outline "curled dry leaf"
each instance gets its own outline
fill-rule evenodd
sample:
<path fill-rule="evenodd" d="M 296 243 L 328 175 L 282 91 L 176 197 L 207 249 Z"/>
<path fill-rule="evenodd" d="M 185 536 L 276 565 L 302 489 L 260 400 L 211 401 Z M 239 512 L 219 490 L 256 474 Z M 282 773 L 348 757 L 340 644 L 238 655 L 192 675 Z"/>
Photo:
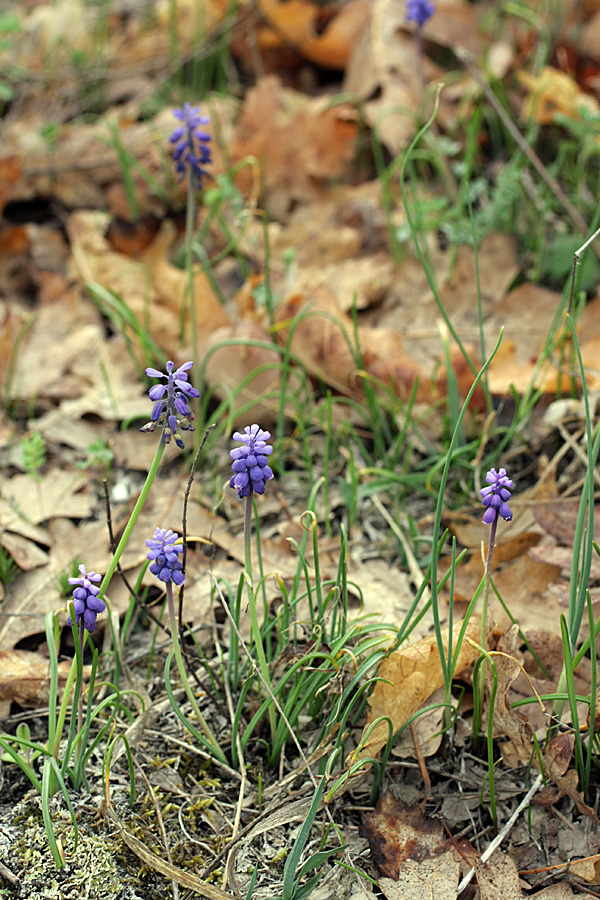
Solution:
<path fill-rule="evenodd" d="M 358 132 L 355 108 L 349 104 L 330 105 L 327 98 L 307 99 L 305 95 L 283 87 L 279 78 L 273 75 L 264 77 L 248 93 L 229 151 L 233 162 L 254 157 L 259 162 L 265 205 L 272 217 L 284 220 L 295 202 L 302 203 L 318 198 L 324 193 L 329 179 L 342 177 L 347 174 L 355 153 L 355 144 Z M 252 196 L 255 174 L 251 167 L 245 167 L 238 175 L 237 182 L 241 190 L 248 196 Z"/>
<path fill-rule="evenodd" d="M 280 37 L 313 63 L 333 69 L 344 69 L 350 53 L 359 36 L 369 24 L 371 0 L 353 0 L 336 6 L 336 12 L 323 30 L 321 21 L 324 10 L 322 6 L 309 0 L 259 0 L 258 5 L 261 13 Z"/>
<path fill-rule="evenodd" d="M 81 210 L 73 213 L 69 219 L 68 228 L 74 260 L 84 284 L 97 283 L 107 290 L 114 292 L 140 322 L 148 323 L 148 331 L 171 358 L 177 359 L 180 351 L 180 314 L 188 293 L 188 281 L 186 273 L 173 265 L 166 257 L 175 239 L 175 229 L 172 222 L 165 220 L 157 236 L 137 262 L 113 250 L 105 236 L 110 219 L 105 214 Z M 199 271 L 194 278 L 194 295 L 197 329 L 204 335 L 228 322 L 227 315 L 215 295 L 205 274 Z M 189 327 L 189 311 L 186 319 Z"/>
<path fill-rule="evenodd" d="M 363 734 L 364 738 L 375 719 L 384 716 L 391 720 L 393 733 L 397 732 L 426 702 L 435 690 L 443 686 L 444 682 L 436 639 L 433 634 L 412 645 L 394 651 L 382 661 L 378 674 L 380 679 L 377 683 L 369 700 L 368 718 Z M 360 759 L 375 756 L 386 743 L 388 736 L 388 724 L 380 721 L 372 730 L 356 759 Z M 459 673 L 475 662 L 480 652 L 464 640 L 459 651 L 455 674 Z M 477 642 L 480 638 L 481 624 L 478 616 L 472 616 L 467 626 L 466 636 Z M 442 631 L 444 647 L 448 649 L 448 628 Z M 462 623 L 456 623 L 453 632 L 455 639 L 458 634 Z"/>
<path fill-rule="evenodd" d="M 49 688 L 49 660 L 36 652 L 21 650 L 0 650 L 0 716 L 6 715 L 12 701 L 25 708 L 33 708 L 47 704 Z M 59 690 L 62 691 L 71 667 L 71 660 L 64 660 L 58 663 L 59 683 Z M 87 675 L 91 667 L 85 666 L 83 671 Z"/>
<path fill-rule="evenodd" d="M 497 692 L 493 715 L 493 737 L 504 737 L 509 739 L 500 744 L 504 763 L 509 766 L 530 765 L 539 766 L 537 756 L 533 751 L 532 729 L 524 715 L 511 707 L 509 692 L 513 683 L 521 670 L 517 657 L 518 633 L 518 624 L 513 624 L 498 641 L 498 652 L 493 654 L 497 675 Z M 580 812 L 598 821 L 594 811 L 583 801 L 583 793 L 577 790 L 578 782 L 577 772 L 573 769 L 566 771 L 565 760 L 569 750 L 569 741 L 555 744 L 551 742 L 543 757 L 543 769 L 562 793 L 570 797 Z M 489 678 L 487 684 L 489 690 Z"/>
<path fill-rule="evenodd" d="M 326 288 L 320 287 L 314 290 L 309 298 L 294 296 L 277 309 L 277 319 L 281 327 L 279 337 L 282 342 L 287 341 L 291 331 L 290 349 L 303 362 L 310 374 L 320 378 L 341 392 L 359 400 L 363 399 L 364 393 L 354 344 L 352 319 L 347 315 L 340 312 L 334 294 Z M 431 398 L 428 375 L 421 366 L 408 357 L 404 349 L 401 335 L 395 332 L 359 326 L 358 335 L 365 373 L 390 385 L 400 396 L 408 397 L 416 379 L 419 379 L 418 399 L 424 401 Z"/>
<path fill-rule="evenodd" d="M 522 116 L 527 119 L 532 118 L 537 122 L 543 124 L 550 124 L 554 122 L 557 113 L 579 120 L 586 114 L 598 115 L 598 103 L 593 96 L 582 91 L 576 81 L 569 75 L 551 66 L 544 66 L 537 77 L 523 70 L 518 72 L 518 80 L 529 92 L 523 104 Z"/>
<path fill-rule="evenodd" d="M 600 884 L 600 854 L 580 860 L 570 860 L 568 867 L 569 875 L 573 876 L 583 881 L 588 884 Z"/>
<path fill-rule="evenodd" d="M 140 258 L 149 272 L 153 286 L 159 296 L 160 304 L 164 314 L 165 308 L 179 321 L 181 312 L 189 303 L 189 279 L 186 271 L 178 268 L 170 262 L 168 255 L 176 237 L 175 225 L 171 220 L 165 219 L 162 224 L 157 236 Z M 209 333 L 229 322 L 228 317 L 216 296 L 205 273 L 200 271 L 194 274 L 193 283 L 193 290 L 195 309 L 195 322 L 199 336 Z M 189 312 L 186 318 L 189 322 Z"/>

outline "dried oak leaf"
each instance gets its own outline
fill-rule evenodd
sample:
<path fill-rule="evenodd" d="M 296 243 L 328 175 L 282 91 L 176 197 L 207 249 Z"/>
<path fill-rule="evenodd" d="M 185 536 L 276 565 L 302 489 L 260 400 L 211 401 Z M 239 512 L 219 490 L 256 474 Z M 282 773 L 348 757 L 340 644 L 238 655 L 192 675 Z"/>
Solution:
<path fill-rule="evenodd" d="M 306 58 L 319 65 L 334 69 L 344 69 L 353 46 L 359 36 L 368 26 L 371 9 L 371 0 L 353 0 L 336 6 L 333 17 L 322 27 L 323 14 L 327 15 L 327 8 L 306 0 L 259 0 L 258 8 L 277 34 Z M 257 39 L 260 47 L 260 31 Z"/>
<path fill-rule="evenodd" d="M 508 855 L 497 850 L 486 864 L 479 860 L 475 860 L 475 871 L 480 893 L 481 900 L 518 900 L 523 897 L 518 873 L 515 863 Z"/>
<path fill-rule="evenodd" d="M 438 856 L 452 847 L 440 822 L 426 817 L 418 805 L 408 805 L 397 798 L 389 791 L 383 791 L 374 809 L 365 816 L 361 833 L 368 841 L 371 853 L 379 871 L 385 876 L 397 881 L 407 862 L 419 863 L 433 855 Z"/>
<path fill-rule="evenodd" d="M 380 679 L 377 683 L 369 700 L 367 723 L 363 732 L 363 739 L 376 718 L 384 716 L 391 720 L 393 733 L 397 732 L 426 702 L 433 692 L 442 686 L 444 682 L 436 638 L 432 635 L 406 647 L 394 651 L 382 661 L 378 674 Z M 361 750 L 354 758 L 359 759 L 375 756 L 386 743 L 388 736 L 388 722 L 380 722 L 372 729 Z M 475 662 L 480 652 L 464 640 L 460 648 L 455 671 L 457 675 Z M 480 638 L 481 625 L 478 616 L 472 616 L 467 626 L 466 636 L 477 642 Z M 441 634 L 447 653 L 448 641 L 448 629 L 444 629 Z M 459 633 L 462 623 L 456 623 L 453 632 L 455 637 Z"/>
<path fill-rule="evenodd" d="M 261 176 L 261 189 L 266 207 L 272 217 L 284 220 L 295 203 L 306 203 L 325 194 L 330 179 L 342 177 L 347 174 L 355 153 L 355 145 L 358 132 L 355 107 L 348 103 L 331 106 L 328 97 L 309 99 L 303 94 L 284 87 L 277 75 L 263 77 L 247 94 L 234 137 L 229 146 L 229 154 L 235 163 L 251 156 L 258 160 Z M 252 167 L 247 166 L 240 171 L 236 180 L 241 190 L 250 197 L 253 193 L 255 173 Z"/>
<path fill-rule="evenodd" d="M 49 688 L 49 660 L 37 652 L 21 650 L 0 650 L 0 717 L 7 714 L 11 703 L 14 702 L 25 708 L 36 708 L 47 703 Z M 63 689 L 71 667 L 71 660 L 64 660 L 58 663 L 59 690 Z M 86 674 L 90 671 L 87 665 L 84 669 Z"/>
<path fill-rule="evenodd" d="M 426 859 L 419 863 L 411 859 L 406 860 L 402 866 L 397 881 L 386 878 L 379 879 L 379 887 L 387 900 L 436 900 L 456 900 L 456 890 L 458 883 L 460 871 L 460 864 L 455 853 L 450 850 Z"/>
<path fill-rule="evenodd" d="M 495 738 L 503 736 L 509 739 L 500 744 L 504 762 L 509 766 L 530 765 L 538 766 L 538 760 L 533 752 L 532 729 L 524 715 L 510 705 L 509 691 L 521 669 L 517 659 L 518 625 L 514 623 L 500 639 L 498 643 L 498 652 L 493 654 L 497 672 L 497 692 L 493 715 L 493 733 Z M 583 793 L 577 790 L 578 782 L 577 772 L 573 769 L 563 774 L 565 746 L 551 744 L 549 756 L 543 756 L 543 769 L 562 793 L 570 797 L 580 812 L 598 821 L 593 809 L 584 802 Z M 490 681 L 488 677 L 487 682 L 488 689 Z"/>
<path fill-rule="evenodd" d="M 100 284 L 106 290 L 114 292 L 140 322 L 146 323 L 150 334 L 172 359 L 176 359 L 180 352 L 181 310 L 188 308 L 186 319 L 189 327 L 188 279 L 186 272 L 175 267 L 168 259 L 168 253 L 175 239 L 175 229 L 172 222 L 165 220 L 155 239 L 137 261 L 113 250 L 105 236 L 110 218 L 103 213 L 80 210 L 72 214 L 67 225 L 74 259 L 82 281 L 86 284 L 93 282 Z M 198 333 L 205 335 L 228 322 L 228 318 L 203 272 L 194 275 L 194 299 Z"/>
<path fill-rule="evenodd" d="M 364 397 L 363 382 L 357 361 L 353 335 L 353 325 L 351 317 L 340 311 L 334 293 L 322 286 L 313 290 L 308 303 L 306 297 L 294 296 L 277 309 L 278 337 L 282 343 L 286 342 L 291 332 L 290 348 L 311 374 L 345 394 L 361 401 Z M 391 386 L 400 396 L 408 397 L 415 381 L 419 379 L 417 399 L 421 401 L 432 400 L 428 375 L 422 367 L 407 356 L 401 335 L 396 332 L 358 326 L 358 337 L 365 373 Z"/>

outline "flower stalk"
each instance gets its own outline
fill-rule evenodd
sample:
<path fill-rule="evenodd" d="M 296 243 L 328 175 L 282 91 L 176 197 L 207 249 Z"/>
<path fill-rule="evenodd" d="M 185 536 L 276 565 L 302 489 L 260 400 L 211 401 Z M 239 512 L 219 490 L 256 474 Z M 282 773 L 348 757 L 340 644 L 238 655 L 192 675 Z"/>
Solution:
<path fill-rule="evenodd" d="M 486 473 L 486 486 L 479 490 L 482 502 L 486 509 L 482 520 L 483 524 L 490 525 L 490 532 L 485 567 L 481 621 L 481 647 L 487 650 L 489 627 L 489 615 L 488 604 L 491 581 L 494 551 L 498 520 L 500 516 L 506 521 L 512 520 L 513 515 L 508 503 L 511 496 L 512 480 L 508 478 L 505 468 L 500 468 L 498 472 L 493 468 Z M 474 699 L 473 732 L 474 738 L 479 734 L 482 716 L 485 685 L 485 669 L 482 665 L 480 681 L 475 670 L 473 681 Z"/>
<path fill-rule="evenodd" d="M 270 433 L 261 429 L 257 424 L 245 427 L 244 434 L 235 431 L 232 439 L 241 442 L 242 446 L 232 449 L 230 453 L 234 475 L 230 478 L 230 486 L 238 491 L 239 499 L 245 499 L 244 524 L 244 550 L 245 570 L 244 574 L 246 583 L 252 635 L 264 684 L 270 689 L 271 685 L 270 672 L 264 648 L 256 607 L 256 598 L 252 573 L 252 561 L 251 544 L 253 499 L 254 493 L 263 494 L 267 480 L 273 479 L 273 473 L 268 463 L 268 456 L 272 454 L 274 448 L 266 443 L 271 437 Z M 277 726 L 274 704 L 269 705 L 269 718 L 272 742 L 274 746 Z"/>
<path fill-rule="evenodd" d="M 149 551 L 146 557 L 151 561 L 150 570 L 165 586 L 170 628 L 174 654 L 180 676 L 188 699 L 203 732 L 216 758 L 226 764 L 226 759 L 223 752 L 200 710 L 188 678 L 179 640 L 179 625 L 173 595 L 173 583 L 179 587 L 184 584 L 185 579 L 180 558 L 183 551 L 183 547 L 177 534 L 171 530 L 156 528 L 152 538 L 145 541 Z"/>

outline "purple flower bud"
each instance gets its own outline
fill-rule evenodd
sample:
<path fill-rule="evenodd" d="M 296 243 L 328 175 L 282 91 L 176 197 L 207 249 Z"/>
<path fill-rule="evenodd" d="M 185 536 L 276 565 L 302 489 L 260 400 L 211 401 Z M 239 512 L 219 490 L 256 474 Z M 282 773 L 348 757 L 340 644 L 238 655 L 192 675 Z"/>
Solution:
<path fill-rule="evenodd" d="M 500 516 L 507 521 L 512 520 L 513 515 L 508 504 L 511 494 L 510 489 L 514 483 L 508 477 L 504 468 L 500 468 L 498 472 L 493 468 L 486 474 L 486 481 L 488 485 L 480 490 L 483 504 L 486 508 L 483 518 L 483 523 L 490 525 Z"/>
<path fill-rule="evenodd" d="M 68 578 L 69 584 L 76 586 L 73 591 L 73 605 L 77 625 L 83 619 L 84 628 L 91 633 L 96 629 L 96 618 L 98 614 L 105 611 L 107 605 L 98 596 L 100 590 L 96 583 L 101 581 L 102 576 L 94 572 L 87 572 L 85 565 L 81 564 L 79 570 L 81 578 Z M 66 623 L 72 625 L 70 614 Z"/>
<path fill-rule="evenodd" d="M 149 551 L 146 557 L 153 563 L 150 567 L 150 572 L 155 575 L 164 583 L 174 582 L 178 587 L 183 584 L 185 580 L 179 555 L 183 553 L 183 545 L 174 543 L 178 540 L 178 534 L 170 530 L 156 528 L 152 538 L 145 541 Z"/>
<path fill-rule="evenodd" d="M 201 116 L 198 109 L 186 102 L 182 108 L 173 110 L 173 115 L 184 124 L 175 128 L 170 137 L 170 142 L 174 144 L 173 157 L 176 171 L 179 177 L 183 178 L 188 170 L 196 188 L 201 189 L 205 178 L 210 176 L 204 167 L 212 162 L 209 144 L 211 135 L 199 127 L 210 123 L 209 116 Z"/>
<path fill-rule="evenodd" d="M 188 405 L 188 398 L 199 398 L 199 392 L 188 383 L 188 376 L 187 371 L 194 365 L 190 360 L 175 370 L 173 361 L 169 361 L 166 366 L 166 374 L 149 366 L 145 371 L 147 376 L 155 378 L 166 378 L 168 383 L 153 385 L 149 391 L 149 397 L 154 403 L 150 422 L 139 429 L 143 432 L 153 432 L 158 427 L 162 427 L 165 442 L 169 443 L 172 436 L 180 449 L 184 449 L 184 444 L 178 429 L 194 431 L 191 421 L 194 417 Z"/>
<path fill-rule="evenodd" d="M 236 489 L 240 498 L 248 497 L 252 491 L 263 495 L 266 482 L 273 478 L 273 472 L 269 466 L 267 457 L 273 452 L 273 448 L 265 442 L 271 438 L 270 433 L 261 429 L 257 424 L 244 427 L 245 435 L 238 432 L 233 433 L 233 439 L 242 443 L 242 447 L 236 447 L 229 452 L 232 460 L 232 469 L 234 473 L 230 481 L 230 487 Z"/>
<path fill-rule="evenodd" d="M 435 12 L 435 5 L 429 0 L 407 0 L 407 12 L 406 17 L 407 21 L 415 21 L 420 29 L 425 23 Z"/>

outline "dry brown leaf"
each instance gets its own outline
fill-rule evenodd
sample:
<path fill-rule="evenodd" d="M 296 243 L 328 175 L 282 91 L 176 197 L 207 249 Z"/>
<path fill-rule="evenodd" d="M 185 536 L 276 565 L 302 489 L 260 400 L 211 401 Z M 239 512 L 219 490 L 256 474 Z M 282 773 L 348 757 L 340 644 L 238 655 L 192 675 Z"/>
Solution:
<path fill-rule="evenodd" d="M 387 900 L 456 900 L 456 893 L 460 872 L 460 863 L 455 852 L 448 850 L 436 856 L 417 862 L 408 858 L 401 866 L 398 879 L 394 880 L 383 878 L 379 880 L 379 887 Z"/>
<path fill-rule="evenodd" d="M 278 77 L 273 75 L 262 78 L 255 87 L 248 91 L 244 105 L 229 151 L 233 162 L 254 156 L 259 162 L 266 207 L 272 217 L 281 220 L 286 219 L 293 204 L 313 201 L 325 192 L 329 179 L 342 177 L 348 173 L 350 164 L 354 157 L 357 129 L 355 108 L 348 104 L 330 106 L 328 98 L 309 99 L 304 95 L 283 87 Z M 254 172 L 246 166 L 237 177 L 241 191 L 250 196 L 253 190 Z"/>
<path fill-rule="evenodd" d="M 568 867 L 569 875 L 574 876 L 588 884 L 600 884 L 600 854 L 595 856 L 579 860 L 570 860 Z"/>
<path fill-rule="evenodd" d="M 500 744 L 504 763 L 509 766 L 530 765 L 538 766 L 538 760 L 533 750 L 532 729 L 524 715 L 517 710 L 511 708 L 509 694 L 512 685 L 520 671 L 520 666 L 517 660 L 518 625 L 514 624 L 508 629 L 498 642 L 498 652 L 493 653 L 497 674 L 497 692 L 493 715 L 493 731 L 494 737 L 506 736 L 508 741 Z M 566 748 L 562 745 L 551 746 L 548 758 L 543 757 L 543 769 L 562 793 L 570 797 L 580 812 L 598 822 L 595 812 L 584 801 L 582 792 L 577 790 L 578 784 L 578 775 L 574 769 L 561 774 L 564 767 L 564 756 Z M 486 685 L 489 690 L 491 680 L 487 679 Z"/>
<path fill-rule="evenodd" d="M 475 860 L 475 872 L 480 892 L 481 900 L 518 900 L 523 897 L 516 865 L 509 856 L 497 850 L 486 864 L 479 860 Z"/>
<path fill-rule="evenodd" d="M 546 532 L 556 539 L 558 543 L 567 546 L 572 546 L 580 504 L 578 500 L 565 500 L 558 497 L 551 498 L 551 502 L 541 503 L 534 507 L 534 513 L 536 520 Z M 600 506 L 595 506 L 595 514 L 600 516 Z"/>
<path fill-rule="evenodd" d="M 531 895 L 536 900 L 575 900 L 576 897 L 579 900 L 592 900 L 594 895 L 583 893 L 579 891 L 575 894 L 569 884 L 565 882 L 561 882 L 549 886 Z"/>
<path fill-rule="evenodd" d="M 156 237 L 149 246 L 141 255 L 140 259 L 147 269 L 152 281 L 153 286 L 157 293 L 163 314 L 167 310 L 179 321 L 182 309 L 189 308 L 189 280 L 187 272 L 174 266 L 168 259 L 168 254 L 175 240 L 176 230 L 172 221 L 165 218 Z M 203 336 L 228 323 L 229 319 L 213 290 L 208 278 L 202 271 L 195 273 L 193 280 L 193 290 L 195 306 L 195 322 L 198 335 Z M 185 320 L 189 322 L 189 313 Z"/>
<path fill-rule="evenodd" d="M 109 221 L 107 214 L 79 210 L 70 216 L 68 227 L 74 259 L 84 284 L 94 282 L 118 295 L 140 322 L 148 323 L 148 332 L 174 360 L 180 354 L 180 316 L 187 290 L 187 274 L 168 262 L 167 255 L 175 237 L 174 226 L 166 219 L 155 240 L 145 251 L 140 261 L 135 262 L 123 254 L 113 251 L 105 236 Z M 194 278 L 194 291 L 198 331 L 204 336 L 228 321 L 226 314 L 215 296 L 205 275 L 198 272 Z M 189 329 L 189 310 L 187 320 Z"/>
<path fill-rule="evenodd" d="M 37 543 L 21 535 L 2 530 L 0 533 L 0 543 L 3 548 L 9 552 L 19 567 L 22 571 L 27 571 L 47 564 L 48 560 L 47 554 L 39 547 Z"/>
<path fill-rule="evenodd" d="M 261 13 L 281 37 L 308 59 L 317 64 L 335 69 L 344 69 L 354 44 L 364 29 L 368 26 L 371 4 L 368 0 L 353 0 L 340 6 L 324 29 L 319 27 L 323 8 L 309 0 L 259 0 L 258 5 Z"/>
<path fill-rule="evenodd" d="M 517 710 L 511 708 L 509 694 L 510 689 L 521 670 L 517 657 L 518 624 L 510 627 L 498 641 L 497 650 L 493 655 L 497 676 L 497 688 L 496 699 L 493 711 L 493 737 L 507 737 L 509 741 L 500 743 L 504 763 L 509 766 L 529 765 L 533 750 L 532 736 L 533 732 L 525 715 Z M 489 691 L 491 679 L 486 677 L 486 686 Z"/>
<path fill-rule="evenodd" d="M 16 703 L 25 708 L 33 708 L 42 706 L 47 702 L 49 690 L 49 660 L 39 653 L 22 650 L 0 650 L 0 718 L 6 716 L 12 702 Z M 59 691 L 63 689 L 71 667 L 71 660 L 63 660 L 58 663 Z M 85 675 L 89 670 L 90 666 L 85 666 Z"/>
<path fill-rule="evenodd" d="M 11 197 L 14 187 L 17 183 L 21 175 L 22 169 L 20 158 L 14 155 L 9 156 L 3 156 L 0 160 L 0 216 Z"/>
<path fill-rule="evenodd" d="M 546 629 L 556 635 L 560 635 L 560 614 L 555 600 L 548 591 L 548 587 L 555 582 L 561 571 L 559 566 L 534 561 L 527 553 L 497 572 L 494 577 L 495 584 L 506 605 L 523 630 L 535 629 L 542 621 Z M 508 622 L 508 618 L 498 602 L 494 601 L 492 606 L 495 619 L 499 622 Z"/>
<path fill-rule="evenodd" d="M 394 651 L 382 661 L 378 675 L 382 681 L 378 681 L 370 697 L 367 723 L 363 732 L 363 739 L 372 722 L 381 716 L 388 716 L 391 720 L 393 734 L 397 731 L 423 706 L 434 691 L 443 686 L 443 675 L 435 636 L 429 636 L 414 644 Z M 388 723 L 382 722 L 374 727 L 356 759 L 375 756 L 388 740 Z M 457 675 L 478 658 L 480 652 L 463 640 L 455 670 Z M 471 616 L 465 635 L 477 643 L 480 638 L 480 624 L 478 616 Z M 442 636 L 447 653 L 448 629 L 443 629 Z M 459 633 L 462 623 L 454 623 L 454 637 Z"/>
<path fill-rule="evenodd" d="M 394 757 L 409 759 L 414 759 L 417 748 L 421 757 L 425 758 L 436 754 L 441 744 L 444 735 L 443 728 L 444 707 L 440 705 L 439 707 L 419 716 L 409 728 L 402 732 L 401 736 L 395 741 L 391 752 Z M 442 704 L 444 699 L 443 689 L 439 689 L 429 698 L 429 702 L 433 704 L 437 701 Z"/>
<path fill-rule="evenodd" d="M 563 547 L 543 545 L 531 548 L 528 552 L 529 557 L 536 562 L 550 565 L 558 568 L 568 575 L 571 571 L 573 560 L 573 547 Z M 590 580 L 597 582 L 600 578 L 600 560 L 596 554 L 593 554 L 591 559 Z"/>
<path fill-rule="evenodd" d="M 418 805 L 409 806 L 394 796 L 391 791 L 384 791 L 380 796 L 374 809 L 364 816 L 363 832 L 368 841 L 372 856 L 379 872 L 391 879 L 398 880 L 407 861 L 421 862 L 432 856 L 437 856 L 448 850 L 451 846 L 440 822 L 426 817 Z"/>
<path fill-rule="evenodd" d="M 531 547 L 535 547 L 541 539 L 541 533 L 532 531 L 518 531 L 518 522 L 517 528 L 513 529 L 502 530 L 495 543 L 494 558 L 494 563 L 508 562 L 523 556 Z M 451 532 L 455 534 L 459 543 L 466 548 L 480 548 L 482 541 L 487 545 L 487 533 L 482 525 L 482 516 L 474 520 L 454 522 L 448 522 Z"/>
<path fill-rule="evenodd" d="M 301 359 L 309 372 L 342 392 L 358 399 L 363 399 L 364 392 L 353 350 L 353 324 L 351 318 L 340 311 L 334 295 L 323 286 L 313 291 L 308 303 L 307 298 L 295 297 L 278 307 L 277 318 L 280 328 L 278 335 L 282 342 L 287 341 L 290 323 L 297 317 L 290 344 L 292 352 Z M 416 378 L 419 378 L 418 399 L 424 400 L 432 398 L 426 371 L 406 355 L 401 334 L 380 329 L 359 327 L 359 339 L 365 372 L 393 388 L 400 396 L 408 397 Z"/>
<path fill-rule="evenodd" d="M 36 524 L 58 517 L 68 516 L 74 519 L 82 519 L 90 516 L 95 505 L 95 488 L 81 471 L 69 472 L 57 467 L 46 472 L 40 482 L 28 475 L 15 475 L 0 488 L 2 498 L 24 519 Z"/>
<path fill-rule="evenodd" d="M 568 768 L 572 758 L 574 749 L 575 741 L 574 735 L 565 733 L 555 736 L 547 745 L 544 755 L 545 772 L 552 777 L 555 775 L 561 776 L 565 774 Z"/>
<path fill-rule="evenodd" d="M 522 116 L 527 119 L 532 118 L 540 124 L 552 124 L 557 113 L 578 120 L 582 118 L 582 113 L 597 115 L 600 108 L 595 98 L 591 95 L 582 91 L 576 81 L 569 75 L 551 66 L 544 66 L 537 77 L 524 70 L 517 72 L 518 79 L 528 92 L 523 104 Z"/>

